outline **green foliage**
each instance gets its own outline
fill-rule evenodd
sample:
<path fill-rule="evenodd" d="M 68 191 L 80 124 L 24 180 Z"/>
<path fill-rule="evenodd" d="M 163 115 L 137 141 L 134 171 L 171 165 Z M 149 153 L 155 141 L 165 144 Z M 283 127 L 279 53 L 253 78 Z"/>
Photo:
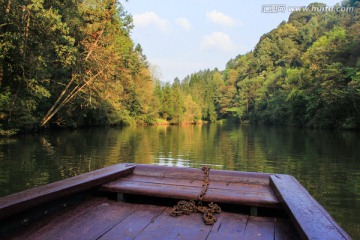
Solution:
<path fill-rule="evenodd" d="M 41 125 L 48 127 L 57 126 L 62 127 L 66 126 L 77 127 L 89 125 L 104 125 L 133 124 L 137 122 L 147 122 L 157 116 L 154 111 L 155 106 L 151 105 L 153 96 L 153 85 L 147 62 L 140 45 L 135 46 L 130 38 L 130 32 L 133 27 L 131 17 L 123 8 L 121 4 L 112 0 L 98 1 L 94 0 L 76 1 L 69 1 L 65 4 L 55 1 L 31 0 L 26 2 L 11 1 L 9 5 L 0 9 L 0 112 L 1 116 L 0 121 L 4 129 L 18 128 L 25 131 L 37 128 Z"/>
<path fill-rule="evenodd" d="M 245 109 L 243 118 L 255 121 L 260 121 L 275 124 L 285 124 L 316 127 L 359 128 L 360 113 L 358 109 L 359 101 L 357 80 L 356 73 L 359 69 L 358 65 L 354 66 L 354 58 L 357 62 L 359 58 L 358 44 L 359 43 L 356 19 L 356 15 L 341 15 L 331 12 L 316 13 L 298 12 L 290 16 L 288 23 L 281 25 L 261 39 L 255 50 L 254 56 L 261 60 L 261 65 L 252 65 L 252 59 L 248 60 L 247 74 L 243 74 L 244 68 L 239 68 L 239 76 L 243 76 L 238 83 L 240 99 L 240 105 Z M 255 66 L 255 70 L 249 70 Z M 252 58 L 250 53 L 248 58 Z"/>
<path fill-rule="evenodd" d="M 200 71 L 182 81 L 190 85 L 190 93 L 194 100 L 198 102 L 203 110 L 203 119 L 209 119 L 214 106 L 218 118 L 234 118 L 242 122 L 252 121 L 273 124 L 282 124 L 315 127 L 348 128 L 360 128 L 359 68 L 360 40 L 359 36 L 360 26 L 358 13 L 340 13 L 328 11 L 321 12 L 299 11 L 291 14 L 288 21 L 281 24 L 269 33 L 263 35 L 253 51 L 244 55 L 240 55 L 228 62 L 225 69 L 222 73 L 223 83 L 219 85 L 216 92 L 206 92 L 209 76 Z M 315 3 L 308 6 L 322 8 L 325 4 Z M 344 6 L 354 6 L 355 2 L 343 2 Z M 208 99 L 214 99 L 213 105 L 206 104 Z M 210 75 L 215 73 L 209 71 Z"/>
<path fill-rule="evenodd" d="M 288 22 L 283 23 L 277 28 L 262 37 L 253 52 L 244 55 L 240 55 L 228 62 L 223 72 L 206 70 L 194 73 L 184 79 L 181 84 L 184 94 L 190 94 L 192 99 L 202 110 L 202 120 L 215 121 L 219 118 L 235 119 L 241 122 L 253 121 L 274 124 L 285 124 L 301 126 L 320 127 L 359 128 L 359 79 L 358 75 L 359 65 L 354 66 L 354 58 L 357 62 L 359 58 L 359 52 L 358 24 L 347 15 L 341 15 L 329 12 L 318 13 L 298 12 L 291 15 Z M 173 116 L 177 113 L 183 114 L 182 110 L 171 108 Z M 164 102 L 165 106 L 170 106 L 173 99 Z M 324 5 L 315 5 L 319 7 Z"/>
<path fill-rule="evenodd" d="M 118 1 L 100 0 L 69 1 L 65 4 L 55 1 L 31 0 L 26 2 L 13 1 L 5 3 L 0 12 L 0 132 L 16 129 L 29 131 L 42 127 L 75 127 L 101 125 L 137 124 L 194 123 L 204 121 L 215 122 L 222 118 L 243 122 L 247 121 L 315 127 L 327 127 L 352 129 L 360 127 L 360 25 L 358 12 L 346 13 L 327 11 L 298 11 L 291 14 L 287 22 L 282 22 L 275 30 L 263 35 L 253 51 L 229 60 L 224 71 L 206 69 L 192 74 L 182 80 L 175 78 L 174 83 L 160 84 L 155 66 L 150 66 L 140 44 L 135 45 L 129 36 L 133 27 L 132 18 Z M 357 6 L 359 1 L 344 1 L 341 6 Z M 310 7 L 324 7 L 319 3 L 312 3 Z"/>

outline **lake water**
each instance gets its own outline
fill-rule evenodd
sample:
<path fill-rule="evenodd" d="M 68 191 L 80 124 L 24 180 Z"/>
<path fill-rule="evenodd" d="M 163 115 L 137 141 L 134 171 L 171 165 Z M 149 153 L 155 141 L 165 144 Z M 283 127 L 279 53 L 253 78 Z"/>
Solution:
<path fill-rule="evenodd" d="M 191 167 L 197 168 L 205 164 L 217 169 L 291 174 L 298 179 L 348 233 L 355 239 L 360 239 L 360 132 L 318 130 L 250 125 L 222 124 L 215 125 L 156 126 L 144 127 L 102 128 L 30 134 L 0 139 L 0 196 L 6 195 L 36 186 L 55 181 L 121 162 L 129 162 Z"/>

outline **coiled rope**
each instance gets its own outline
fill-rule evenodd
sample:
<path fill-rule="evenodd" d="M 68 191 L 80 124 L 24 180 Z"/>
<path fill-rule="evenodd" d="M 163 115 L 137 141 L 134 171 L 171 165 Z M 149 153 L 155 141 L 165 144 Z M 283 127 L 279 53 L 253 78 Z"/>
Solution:
<path fill-rule="evenodd" d="M 219 214 L 221 213 L 221 209 L 218 205 L 213 203 L 214 202 L 209 203 L 207 206 L 203 206 L 203 199 L 207 191 L 210 181 L 209 174 L 210 168 L 206 166 L 202 168 L 202 170 L 205 175 L 204 183 L 202 185 L 202 189 L 200 194 L 198 198 L 198 202 L 197 204 L 192 200 L 188 201 L 184 200 L 179 201 L 173 208 L 170 213 L 170 215 L 174 217 L 184 215 L 184 214 L 189 215 L 193 213 L 200 213 L 204 215 L 202 217 L 205 224 L 210 225 L 214 224 L 217 220 L 214 215 L 215 213 Z"/>

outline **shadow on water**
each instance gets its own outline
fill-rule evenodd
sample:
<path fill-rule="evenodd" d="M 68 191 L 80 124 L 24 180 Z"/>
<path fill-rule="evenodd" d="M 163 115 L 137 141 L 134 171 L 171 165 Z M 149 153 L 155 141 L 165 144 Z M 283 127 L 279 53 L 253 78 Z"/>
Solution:
<path fill-rule="evenodd" d="M 330 213 L 336 220 L 354 238 L 360 238 L 360 137 L 360 132 L 340 131 L 331 131 L 249 125 L 221 124 L 215 125 L 157 126 L 141 127 L 105 128 L 31 134 L 10 138 L 0 139 L 0 197 L 29 188 L 63 179 L 103 167 L 121 162 L 130 162 L 176 166 L 199 167 L 205 164 L 217 169 L 291 174 L 297 178 L 309 191 Z"/>

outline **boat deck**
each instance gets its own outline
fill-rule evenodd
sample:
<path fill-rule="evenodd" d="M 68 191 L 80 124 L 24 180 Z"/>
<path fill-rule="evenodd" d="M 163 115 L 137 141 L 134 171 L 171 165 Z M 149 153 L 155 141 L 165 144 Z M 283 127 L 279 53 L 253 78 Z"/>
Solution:
<path fill-rule="evenodd" d="M 208 239 L 300 239 L 296 231 L 289 220 L 272 217 L 258 217 L 240 214 L 236 213 L 224 212 L 218 215 L 218 221 L 213 225 L 204 225 L 201 214 L 195 214 L 176 217 L 171 217 L 169 213 L 171 209 L 171 207 L 120 202 L 98 197 L 86 201 L 66 211 L 44 219 L 31 225 L 27 229 L 12 236 L 8 239 L 125 239 Z"/>

